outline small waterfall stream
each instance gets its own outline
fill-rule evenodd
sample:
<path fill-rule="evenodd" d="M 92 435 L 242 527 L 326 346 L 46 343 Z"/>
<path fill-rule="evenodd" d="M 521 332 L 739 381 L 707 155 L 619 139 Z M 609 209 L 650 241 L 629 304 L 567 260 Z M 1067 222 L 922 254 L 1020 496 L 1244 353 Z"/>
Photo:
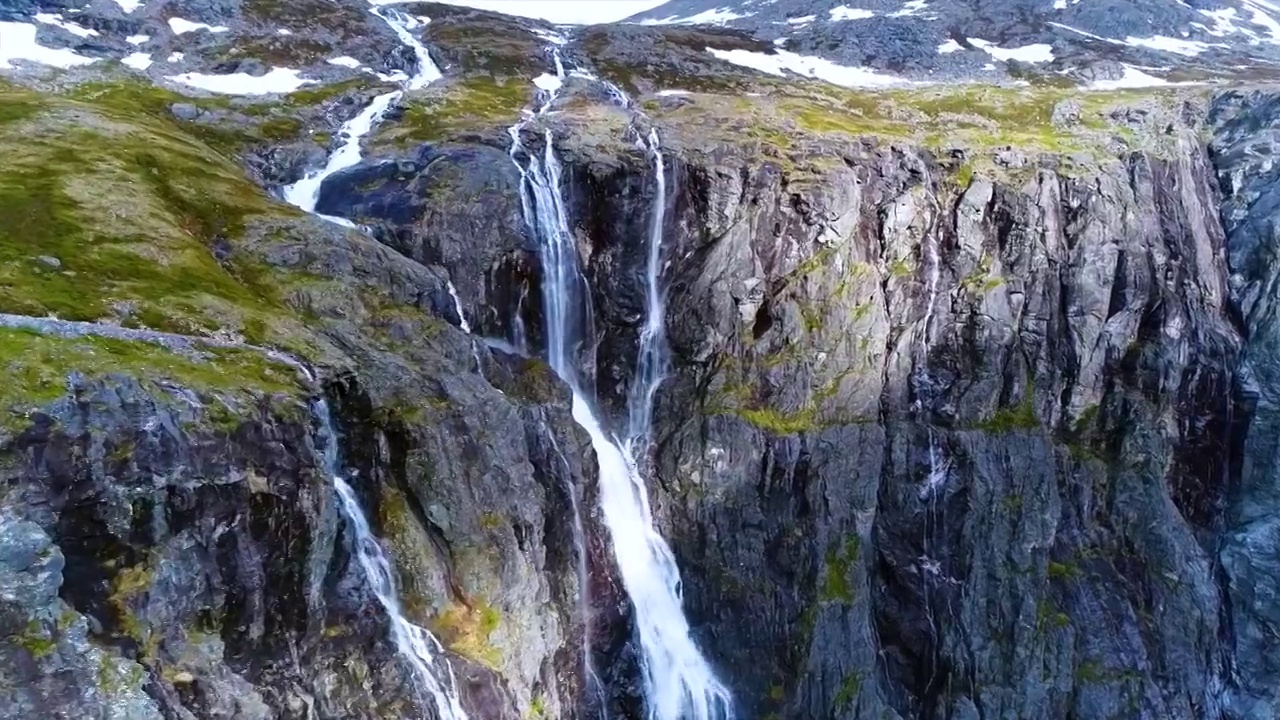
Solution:
<path fill-rule="evenodd" d="M 650 219 L 646 267 L 646 310 L 639 340 L 639 356 L 628 399 L 629 421 L 626 449 L 635 457 L 639 455 L 651 433 L 653 399 L 668 369 L 668 363 L 665 327 L 665 299 L 660 284 L 662 243 L 666 212 L 666 197 L 665 162 L 656 128 L 652 129 L 648 135 L 647 148 L 653 159 L 656 194 Z"/>
<path fill-rule="evenodd" d="M 619 572 L 634 611 L 634 623 L 641 650 L 641 665 L 649 720 L 726 720 L 733 716 L 731 697 L 692 639 L 683 609 L 679 570 L 670 548 L 655 528 L 646 485 L 626 445 L 604 430 L 580 381 L 574 359 L 579 342 L 593 340 L 591 328 L 576 325 L 571 318 L 585 325 L 592 316 L 584 301 L 589 297 L 561 192 L 561 168 L 549 129 L 545 133 L 542 154 L 529 152 L 522 143 L 521 132 L 534 118 L 550 110 L 565 74 L 557 49 L 552 48 L 558 75 L 545 75 L 534 81 L 541 90 L 539 107 L 510 129 L 510 155 L 521 175 L 521 200 L 527 227 L 540 243 L 548 363 L 573 391 L 572 414 L 577 424 L 588 433 L 598 461 L 601 507 Z M 662 209 L 654 208 L 656 223 L 651 238 L 649 271 L 652 281 L 651 303 L 647 309 L 646 328 L 659 327 L 644 340 L 650 359 L 646 376 L 635 383 L 642 405 L 650 405 L 665 359 L 661 298 L 656 285 L 659 271 Z M 650 135 L 658 178 L 662 177 L 662 158 L 656 135 Z M 647 435 L 648 407 L 638 413 Z M 665 179 L 663 185 L 657 204 L 665 204 Z"/>
<path fill-rule="evenodd" d="M 352 550 L 372 591 L 388 617 L 392 640 L 413 671 L 415 684 L 432 699 L 440 720 L 468 720 L 458 698 L 456 680 L 439 641 L 432 633 L 408 620 L 401 609 L 393 566 L 367 521 L 353 490 L 342 476 L 337 450 L 337 437 L 327 403 L 322 399 L 313 403 L 313 412 L 318 428 L 317 437 L 324 443 L 322 454 L 325 471 L 332 480 L 351 536 Z"/>
<path fill-rule="evenodd" d="M 387 7 L 391 3 L 375 0 L 371 12 L 388 24 L 401 41 L 413 49 L 417 62 L 415 73 L 404 81 L 401 88 L 378 96 L 359 114 L 342 125 L 338 134 L 343 143 L 329 157 L 324 167 L 311 172 L 282 191 L 285 201 L 309 213 L 314 213 L 323 182 L 332 175 L 358 164 L 362 158 L 361 142 L 379 123 L 393 105 L 400 100 L 406 90 L 419 89 L 442 77 L 440 70 L 433 62 L 426 47 L 412 35 L 411 31 L 423 25 L 422 21 L 396 9 Z M 328 220 L 350 227 L 355 225 L 344 218 L 320 215 Z"/>

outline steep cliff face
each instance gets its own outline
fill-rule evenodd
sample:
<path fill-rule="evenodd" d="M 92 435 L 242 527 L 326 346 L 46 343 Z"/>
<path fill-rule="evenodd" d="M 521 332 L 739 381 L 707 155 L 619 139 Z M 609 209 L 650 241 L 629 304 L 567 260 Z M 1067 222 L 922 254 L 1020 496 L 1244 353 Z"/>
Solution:
<path fill-rule="evenodd" d="M 1280 700 L 1276 694 L 1276 647 L 1271 639 L 1279 621 L 1275 604 L 1280 595 L 1275 550 L 1280 529 L 1276 525 L 1277 473 L 1275 445 L 1277 408 L 1276 323 L 1274 318 L 1275 230 L 1277 207 L 1274 163 L 1270 158 L 1276 139 L 1279 106 L 1272 92 L 1236 92 L 1216 97 L 1210 116 L 1215 128 L 1213 147 L 1217 172 L 1224 198 L 1222 216 L 1227 235 L 1227 255 L 1232 273 L 1230 287 L 1247 336 L 1240 372 L 1240 406 L 1250 413 L 1249 423 L 1240 425 L 1236 433 L 1238 477 L 1229 497 L 1222 538 L 1221 560 L 1230 612 L 1226 617 L 1238 717 L 1266 717 L 1280 712 Z"/>
<path fill-rule="evenodd" d="M 1232 386 L 1241 339 L 1232 324 L 1214 177 L 1203 147 L 1191 131 L 1180 131 L 1177 159 L 1137 154 L 1070 177 L 1043 165 L 1020 175 L 958 177 L 917 151 L 865 144 L 841 156 L 842 167 L 814 176 L 759 163 L 683 163 L 669 238 L 670 328 L 678 368 L 659 398 L 660 443 L 655 461 L 666 526 L 686 567 L 689 607 L 751 714 L 790 717 L 969 716 L 1206 717 L 1219 710 L 1220 610 L 1214 555 L 1231 462 Z M 633 218 L 627 187 L 612 186 L 599 216 Z M 628 353 L 622 340 L 601 348 L 602 375 Z M 630 318 L 624 310 L 604 322 L 625 337 Z M 595 235 L 606 247 L 626 233 Z"/>

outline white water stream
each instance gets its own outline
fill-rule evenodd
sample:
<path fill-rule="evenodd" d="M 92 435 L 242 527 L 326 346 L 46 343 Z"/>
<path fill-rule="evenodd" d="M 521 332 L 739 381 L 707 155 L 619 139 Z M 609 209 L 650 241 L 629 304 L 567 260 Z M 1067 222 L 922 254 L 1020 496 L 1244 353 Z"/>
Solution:
<path fill-rule="evenodd" d="M 554 47 L 557 75 L 538 77 L 541 105 L 510 130 L 510 156 L 520 172 L 522 209 L 530 232 L 540 241 L 548 363 L 573 390 L 572 415 L 590 437 L 599 467 L 600 504 L 611 538 L 616 564 L 634 611 L 633 616 L 638 641 L 649 720 L 726 720 L 733 716 L 731 697 L 693 641 L 683 609 L 680 577 L 674 555 L 654 526 L 647 488 L 628 447 L 604 430 L 582 388 L 573 360 L 578 342 L 591 339 L 590 328 L 577 326 L 588 295 L 561 191 L 562 173 L 550 130 L 545 131 L 543 153 L 530 153 L 522 143 L 521 132 L 532 119 L 549 111 L 566 73 Z M 662 209 L 654 208 L 657 223 L 651 237 L 649 272 L 653 283 L 646 328 L 659 327 L 646 341 L 651 358 L 648 379 L 636 379 L 641 403 L 649 405 L 666 361 L 660 293 L 658 287 Z M 650 140 L 659 179 L 662 175 L 662 156 L 654 134 Z M 665 205 L 665 181 L 660 179 L 662 190 L 656 202 Z M 648 410 L 642 408 L 638 416 L 648 418 Z"/>
<path fill-rule="evenodd" d="M 379 123 L 393 105 L 400 100 L 406 90 L 417 90 L 442 77 L 440 70 L 433 62 L 426 47 L 410 32 L 424 25 L 422 20 L 387 6 L 393 3 L 375 0 L 371 12 L 387 23 L 401 41 L 413 49 L 417 62 L 415 73 L 404 81 L 401 88 L 378 96 L 360 113 L 342 125 L 338 133 L 343 143 L 329 157 L 324 167 L 308 173 L 301 179 L 282 190 L 285 201 L 309 213 L 314 213 L 323 182 L 332 175 L 358 164 L 362 157 L 361 142 Z M 320 216 L 348 227 L 355 226 L 346 219 L 325 215 Z"/>
<path fill-rule="evenodd" d="M 459 700 L 456 680 L 439 641 L 427 630 L 409 621 L 404 614 L 400 605 L 393 566 L 367 521 L 354 491 L 342 476 L 337 453 L 337 438 L 327 403 L 320 399 L 312 407 L 318 427 L 318 438 L 325 444 L 322 453 L 325 471 L 331 477 L 351 536 L 352 550 L 372 591 L 388 617 L 392 640 L 413 671 L 415 684 L 432 699 L 440 720 L 468 720 Z"/>

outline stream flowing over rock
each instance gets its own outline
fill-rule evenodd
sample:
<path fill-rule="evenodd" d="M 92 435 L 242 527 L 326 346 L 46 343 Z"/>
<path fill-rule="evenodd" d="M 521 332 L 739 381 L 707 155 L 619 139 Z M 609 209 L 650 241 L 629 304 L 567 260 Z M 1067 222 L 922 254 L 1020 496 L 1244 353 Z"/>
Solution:
<path fill-rule="evenodd" d="M 26 0 L 0 16 L 0 442 L 0 720 L 963 720 L 1024 719 L 1262 720 L 1280 717 L 1280 164 L 1280 94 L 1241 62 L 1269 57 L 1270 4 L 1231 0 L 1230 8 L 1161 0 L 1123 17 L 1153 37 L 1085 42 L 1027 24 L 991 40 L 938 34 L 942 15 L 1006 27 L 984 0 L 942 10 L 914 0 L 747 8 L 682 0 L 630 23 L 577 27 L 450 5 L 329 0 L 215 2 Z M 1182 55 L 1168 81 L 1137 86 L 1123 43 Z M 1015 43 L 1051 42 L 1050 61 L 1005 60 Z M 305 82 L 292 92 L 250 92 L 265 76 L 294 73 Z M 201 76 L 239 77 L 237 92 L 201 90 Z M 913 43 L 905 67 L 874 49 Z M 1059 10 L 1096 29 L 1099 19 L 1074 3 Z M 969 84 L 918 83 L 936 67 Z M 875 36 L 864 48 L 826 43 Z"/>

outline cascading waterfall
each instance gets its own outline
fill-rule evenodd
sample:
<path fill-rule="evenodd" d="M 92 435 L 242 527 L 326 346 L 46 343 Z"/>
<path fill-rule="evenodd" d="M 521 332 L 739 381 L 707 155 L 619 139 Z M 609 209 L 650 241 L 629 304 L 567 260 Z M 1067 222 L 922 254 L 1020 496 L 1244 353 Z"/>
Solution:
<path fill-rule="evenodd" d="M 417 62 L 416 72 L 405 80 L 401 88 L 378 96 L 359 114 L 342 125 L 338 133 L 343 143 L 327 160 L 324 167 L 306 174 L 302 179 L 282 190 L 285 201 L 309 213 L 314 213 L 323 182 L 332 175 L 358 164 L 362 158 L 361 142 L 380 122 L 389 110 L 403 95 L 405 91 L 419 89 L 443 76 L 431 59 L 426 47 L 412 35 L 411 31 L 424 24 L 421 20 L 393 8 L 384 7 L 392 3 L 375 1 L 371 12 L 387 23 L 400 39 L 413 49 Z M 327 215 L 320 215 L 331 221 L 350 227 L 355 227 L 349 220 Z"/>
<path fill-rule="evenodd" d="M 456 680 L 439 641 L 427 630 L 409 621 L 401 609 L 392 565 L 376 536 L 372 532 L 353 490 L 342 477 L 337 452 L 337 438 L 327 403 L 322 399 L 314 402 L 313 411 L 318 428 L 317 435 L 323 443 L 322 457 L 325 471 L 331 478 L 350 532 L 354 554 L 373 593 L 388 617 L 392 640 L 413 671 L 415 683 L 431 697 L 440 720 L 468 720 L 459 700 Z"/>
<path fill-rule="evenodd" d="M 584 333 L 570 323 L 571 310 L 585 308 L 586 288 L 561 193 L 561 169 L 549 130 L 545 132 L 542 157 L 523 148 L 521 132 L 531 119 L 548 111 L 560 86 L 543 76 L 537 83 L 542 92 L 542 105 L 510 130 L 512 160 L 521 173 L 521 200 L 527 226 L 540 242 L 548 363 L 573 390 L 572 415 L 591 438 L 599 466 L 600 504 L 622 582 L 632 604 L 636 632 L 642 652 L 641 664 L 648 715 L 651 720 L 726 720 L 733 715 L 731 698 L 694 642 L 682 608 L 682 594 L 678 568 L 670 548 L 655 529 L 647 490 L 631 454 L 602 428 L 582 387 L 573 363 L 574 349 Z M 557 79 L 563 80 L 564 71 L 556 51 Z"/>
<path fill-rule="evenodd" d="M 646 310 L 639 340 L 639 358 L 628 398 L 629 424 L 627 438 L 627 450 L 635 457 L 651 433 L 653 400 L 656 392 L 667 372 L 667 354 L 664 298 L 660 285 L 662 241 L 666 210 L 666 188 L 664 158 L 656 129 L 650 129 L 647 146 L 653 159 L 656 193 L 650 220 L 646 267 Z"/>

